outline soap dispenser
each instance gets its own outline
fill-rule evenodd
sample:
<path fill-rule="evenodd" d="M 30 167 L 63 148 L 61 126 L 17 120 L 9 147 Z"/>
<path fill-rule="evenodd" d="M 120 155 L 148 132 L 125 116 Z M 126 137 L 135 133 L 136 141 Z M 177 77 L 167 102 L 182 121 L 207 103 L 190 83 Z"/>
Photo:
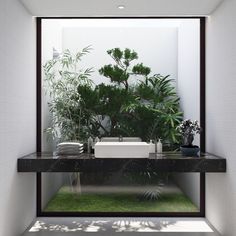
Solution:
<path fill-rule="evenodd" d="M 152 140 L 150 140 L 149 145 L 149 153 L 155 153 L 155 145 Z"/>
<path fill-rule="evenodd" d="M 160 137 L 157 143 L 157 153 L 161 154 L 162 152 L 162 143 Z"/>
<path fill-rule="evenodd" d="M 101 142 L 100 141 L 99 137 L 96 137 L 95 140 L 95 145 L 97 142 Z"/>
<path fill-rule="evenodd" d="M 91 136 L 88 138 L 87 149 L 88 153 L 91 153 L 92 148 L 93 144 L 93 138 Z"/>

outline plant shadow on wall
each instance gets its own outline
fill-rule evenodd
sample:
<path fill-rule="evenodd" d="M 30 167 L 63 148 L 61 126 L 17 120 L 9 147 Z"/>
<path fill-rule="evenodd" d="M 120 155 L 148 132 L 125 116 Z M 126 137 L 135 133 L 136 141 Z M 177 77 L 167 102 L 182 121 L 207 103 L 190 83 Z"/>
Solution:
<path fill-rule="evenodd" d="M 99 71 L 100 75 L 110 79 L 110 84 L 101 83 L 97 85 L 89 78 L 93 72 L 93 68 L 88 68 L 83 70 L 79 68 L 82 57 L 91 52 L 91 47 L 86 47 L 80 52 L 73 54 L 68 50 L 66 50 L 56 58 L 48 61 L 44 66 L 44 79 L 45 89 L 50 98 L 49 105 L 50 112 L 52 116 L 51 125 L 46 131 L 59 141 L 74 140 L 86 141 L 89 136 L 136 136 L 141 137 L 144 142 L 150 139 L 162 138 L 165 143 L 172 144 L 179 143 L 180 139 L 180 134 L 176 128 L 180 123 L 182 119 L 182 113 L 179 107 L 179 100 L 172 80 L 168 76 L 163 76 L 159 74 L 151 74 L 151 69 L 141 63 L 137 63 L 138 57 L 138 53 L 127 48 L 123 50 L 116 48 L 107 51 L 114 64 L 104 65 Z"/>

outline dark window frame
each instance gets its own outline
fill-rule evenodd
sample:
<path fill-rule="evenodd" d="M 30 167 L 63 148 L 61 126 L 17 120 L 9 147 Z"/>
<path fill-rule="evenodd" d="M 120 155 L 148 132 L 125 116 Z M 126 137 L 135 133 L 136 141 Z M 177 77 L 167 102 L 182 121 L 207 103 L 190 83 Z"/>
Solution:
<path fill-rule="evenodd" d="M 205 153 L 205 147 L 206 143 L 205 134 L 206 127 L 205 118 L 205 109 L 206 97 L 205 93 L 206 89 L 206 81 L 205 54 L 205 49 L 206 45 L 205 40 L 205 17 L 196 16 L 190 17 L 157 17 L 154 16 L 150 17 L 37 17 L 36 20 L 36 151 L 41 153 L 42 149 L 42 104 L 41 106 L 42 98 L 42 67 L 42 20 L 45 19 L 199 19 L 200 21 L 200 123 L 203 131 L 200 135 L 200 143 L 201 151 Z M 37 217 L 81 217 L 85 216 L 98 217 L 163 217 L 205 217 L 205 173 L 200 173 L 200 208 L 199 212 L 157 212 L 153 213 L 145 212 L 134 212 L 130 213 L 126 212 L 110 212 L 106 213 L 100 212 L 46 212 L 42 211 L 42 174 L 38 172 L 36 175 L 36 211 Z"/>

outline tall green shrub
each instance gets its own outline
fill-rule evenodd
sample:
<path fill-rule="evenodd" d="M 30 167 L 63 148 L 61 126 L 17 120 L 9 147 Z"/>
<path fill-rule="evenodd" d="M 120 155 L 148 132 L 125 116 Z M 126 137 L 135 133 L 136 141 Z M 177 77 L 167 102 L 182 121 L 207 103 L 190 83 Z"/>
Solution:
<path fill-rule="evenodd" d="M 89 78 L 92 72 L 92 68 L 88 68 L 82 71 L 79 66 L 82 57 L 91 51 L 91 47 L 85 47 L 82 51 L 77 53 L 74 56 L 69 50 L 65 50 L 58 58 L 47 61 L 43 67 L 44 71 L 44 88 L 50 99 L 48 103 L 51 116 L 51 123 L 50 127 L 45 131 L 50 134 L 55 138 L 56 137 L 62 140 L 77 140 L 81 138 L 81 133 L 83 133 L 86 128 L 82 122 L 84 118 L 83 115 L 84 115 L 80 105 L 82 99 L 77 90 L 78 86 L 91 87 L 93 86 L 93 82 Z"/>
<path fill-rule="evenodd" d="M 112 122 L 114 126 L 120 128 L 118 133 L 127 135 L 127 130 L 129 131 L 128 135 L 132 136 L 133 135 L 141 137 L 144 140 L 161 138 L 170 143 L 175 143 L 179 141 L 179 134 L 176 128 L 182 118 L 182 113 L 179 109 L 179 97 L 178 97 L 172 80 L 168 76 L 164 76 L 157 74 L 150 76 L 151 70 L 149 67 L 143 65 L 143 63 L 133 63 L 138 59 L 138 55 L 136 52 L 129 49 L 122 50 L 118 48 L 115 48 L 107 51 L 108 55 L 113 59 L 114 64 L 106 65 L 99 70 L 100 74 L 110 79 L 111 82 L 120 88 L 124 88 L 127 93 L 122 105 L 117 107 L 117 113 L 119 114 L 119 118 Z M 130 84 L 130 78 L 135 76 L 136 80 L 135 84 Z"/>
<path fill-rule="evenodd" d="M 106 51 L 113 61 L 113 64 L 104 65 L 99 71 L 101 75 L 110 79 L 111 84 L 104 84 L 94 85 L 90 78 L 92 71 L 91 67 L 83 71 L 79 69 L 79 63 L 82 57 L 90 51 L 90 48 L 86 48 L 74 55 L 67 49 L 59 58 L 48 61 L 44 66 L 45 80 L 47 91 L 51 99 L 49 103 L 50 111 L 52 115 L 52 125 L 47 131 L 64 140 L 71 140 L 80 139 L 84 140 L 89 136 L 115 136 L 119 135 L 128 136 L 138 136 L 145 140 L 161 138 L 166 142 L 171 143 L 175 143 L 179 141 L 179 135 L 176 129 L 182 118 L 182 114 L 179 109 L 179 98 L 176 93 L 172 80 L 167 76 L 163 76 L 159 74 L 151 75 L 151 69 L 138 62 L 138 55 L 135 51 L 128 49 L 123 50 L 116 48 Z M 108 121 L 104 125 L 104 118 Z"/>

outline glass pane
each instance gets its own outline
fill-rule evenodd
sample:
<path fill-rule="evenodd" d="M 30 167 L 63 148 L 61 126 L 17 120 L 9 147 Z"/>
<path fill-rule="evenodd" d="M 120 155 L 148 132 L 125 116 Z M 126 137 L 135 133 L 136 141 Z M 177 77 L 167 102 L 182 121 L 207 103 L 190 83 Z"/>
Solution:
<path fill-rule="evenodd" d="M 187 184 L 180 180 L 188 177 L 177 174 L 161 173 L 162 174 L 152 173 L 93 173 L 89 174 L 76 172 L 78 173 L 54 174 L 43 174 L 42 195 L 42 210 L 46 212 L 133 212 L 199 212 L 199 188 L 194 190 L 195 195 L 190 195 L 191 191 L 185 186 Z M 190 177 L 199 179 L 199 175 L 195 174 Z"/>
<path fill-rule="evenodd" d="M 183 119 L 200 120 L 200 114 L 200 78 L 199 19 L 59 19 L 43 19 L 42 24 L 42 69 L 43 73 L 42 112 L 42 150 L 47 152 L 68 153 L 94 152 L 87 145 L 101 138 L 114 142 L 131 142 L 130 138 L 137 143 L 142 141 L 142 145 L 149 145 L 146 151 L 145 158 L 157 151 L 153 141 L 161 138 L 164 152 L 169 151 L 174 152 L 179 150 L 182 140 L 177 127 Z M 79 173 L 59 173 L 42 175 L 42 210 L 48 212 L 176 212 L 199 212 L 200 180 L 199 174 L 157 173 L 151 169 L 140 172 L 134 172 L 132 168 L 121 172 Z M 198 135 L 191 144 L 199 145 Z M 58 147 L 64 141 L 66 145 Z"/>
<path fill-rule="evenodd" d="M 199 19 L 70 19 L 43 19 L 42 24 L 42 40 L 43 102 L 42 106 L 43 114 L 42 125 L 43 129 L 42 150 L 47 151 L 54 151 L 58 142 L 75 140 L 80 142 L 87 143 L 89 137 L 95 138 L 100 137 L 138 137 L 145 142 L 161 139 L 167 150 L 175 150 L 180 147 L 181 138 L 176 128 L 183 119 L 199 120 L 200 83 L 199 76 L 200 67 L 199 62 Z M 197 134 L 193 144 L 200 145 Z"/>

